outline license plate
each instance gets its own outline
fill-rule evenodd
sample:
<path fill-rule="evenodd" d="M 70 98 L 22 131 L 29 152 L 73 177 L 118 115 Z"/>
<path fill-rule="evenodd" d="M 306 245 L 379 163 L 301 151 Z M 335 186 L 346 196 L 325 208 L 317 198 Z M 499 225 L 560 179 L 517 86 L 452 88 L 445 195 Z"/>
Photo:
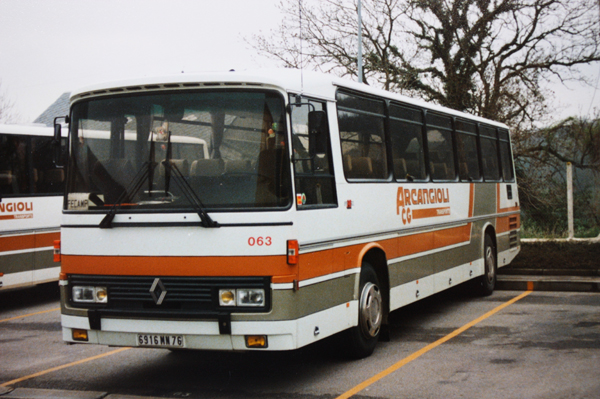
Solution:
<path fill-rule="evenodd" d="M 181 335 L 155 334 L 137 334 L 137 346 L 160 347 L 170 347 L 181 348 L 185 347 L 184 337 Z"/>

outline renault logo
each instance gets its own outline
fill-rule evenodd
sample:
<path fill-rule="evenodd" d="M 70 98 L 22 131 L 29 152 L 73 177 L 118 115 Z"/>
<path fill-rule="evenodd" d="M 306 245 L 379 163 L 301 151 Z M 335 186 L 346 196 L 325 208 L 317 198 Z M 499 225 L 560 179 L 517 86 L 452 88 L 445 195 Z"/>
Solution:
<path fill-rule="evenodd" d="M 162 282 L 159 278 L 155 278 L 151 287 L 149 291 L 154 301 L 157 305 L 161 305 L 167 293 L 163 283 Z"/>

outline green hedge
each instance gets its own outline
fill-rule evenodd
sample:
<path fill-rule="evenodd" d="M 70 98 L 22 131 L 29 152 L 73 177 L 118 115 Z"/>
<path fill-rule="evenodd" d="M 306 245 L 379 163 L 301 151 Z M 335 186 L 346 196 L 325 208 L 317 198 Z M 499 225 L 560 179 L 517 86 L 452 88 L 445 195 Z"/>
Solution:
<path fill-rule="evenodd" d="M 552 274 L 552 270 L 558 273 L 571 271 L 575 274 L 594 275 L 600 275 L 600 240 L 549 240 L 523 239 L 521 242 L 521 251 L 509 266 L 501 269 L 502 273 L 507 273 L 526 270 L 531 272 L 540 271 L 545 271 L 541 274 Z"/>

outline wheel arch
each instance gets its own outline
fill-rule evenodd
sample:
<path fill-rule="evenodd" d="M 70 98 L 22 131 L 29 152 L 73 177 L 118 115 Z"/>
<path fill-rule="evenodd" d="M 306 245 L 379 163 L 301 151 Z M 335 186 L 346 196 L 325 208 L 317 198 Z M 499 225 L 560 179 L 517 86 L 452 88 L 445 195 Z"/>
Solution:
<path fill-rule="evenodd" d="M 357 267 L 361 268 L 364 261 L 367 262 L 374 268 L 378 278 L 383 299 L 384 307 L 384 317 L 383 322 L 387 325 L 387 317 L 389 313 L 390 293 L 390 288 L 389 271 L 386 253 L 383 247 L 376 243 L 371 243 L 363 248 L 358 257 Z M 356 284 L 355 294 L 357 299 L 359 295 L 358 291 L 359 287 L 360 274 L 358 274 Z"/>
<path fill-rule="evenodd" d="M 483 228 L 483 233 L 481 237 L 481 247 L 482 255 L 484 250 L 485 244 L 485 237 L 489 235 L 492 240 L 493 245 L 496 256 L 497 258 L 497 242 L 496 231 L 494 227 L 491 223 L 488 222 Z"/>

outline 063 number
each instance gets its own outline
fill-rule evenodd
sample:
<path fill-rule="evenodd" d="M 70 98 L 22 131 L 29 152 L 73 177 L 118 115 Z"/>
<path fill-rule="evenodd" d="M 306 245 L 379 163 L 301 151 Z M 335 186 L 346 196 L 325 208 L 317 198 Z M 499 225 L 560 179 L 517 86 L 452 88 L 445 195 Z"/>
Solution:
<path fill-rule="evenodd" d="M 250 237 L 248 240 L 248 245 L 251 246 L 271 246 L 272 244 L 272 238 L 270 237 Z"/>

